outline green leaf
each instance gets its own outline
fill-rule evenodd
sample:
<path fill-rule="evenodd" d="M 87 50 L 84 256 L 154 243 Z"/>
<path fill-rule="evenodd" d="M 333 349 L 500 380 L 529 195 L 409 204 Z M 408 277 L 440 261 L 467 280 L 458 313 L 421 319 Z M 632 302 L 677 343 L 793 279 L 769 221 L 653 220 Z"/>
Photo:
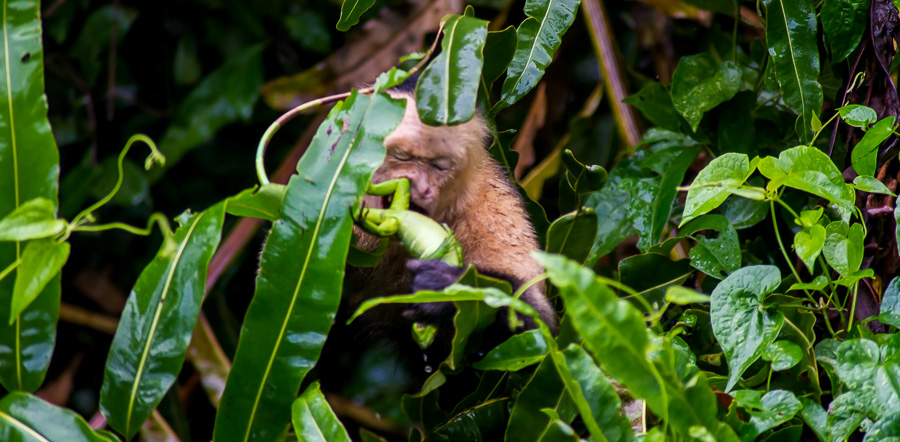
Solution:
<path fill-rule="evenodd" d="M 764 360 L 772 362 L 772 370 L 779 371 L 786 370 L 791 368 L 800 362 L 803 357 L 803 350 L 796 344 L 790 341 L 780 340 L 772 343 L 764 349 L 761 356 Z"/>
<path fill-rule="evenodd" d="M 869 7 L 869 2 L 864 0 L 825 0 L 820 13 L 823 29 L 831 49 L 831 63 L 835 64 L 847 58 L 858 46 L 866 27 L 867 18 Z"/>
<path fill-rule="evenodd" d="M 315 381 L 293 403 L 291 407 L 292 423 L 298 439 L 304 441 L 338 442 L 345 441 L 350 442 L 351 440 L 346 430 L 329 405 L 321 391 L 319 382 Z"/>
<path fill-rule="evenodd" d="M 553 359 L 557 364 L 557 369 L 584 421 L 593 421 L 593 425 L 599 428 L 606 440 L 613 441 L 627 441 L 635 439 L 629 420 L 620 411 L 620 400 L 615 389 L 606 376 L 594 362 L 584 348 L 573 344 L 563 351 L 565 366 L 561 368 L 558 357 Z M 588 429 L 594 432 L 592 425 L 588 425 Z M 595 436 L 594 440 L 600 439 Z"/>
<path fill-rule="evenodd" d="M 448 421 L 436 429 L 433 437 L 427 440 L 452 441 L 462 441 L 466 440 L 485 441 L 489 440 L 493 437 L 499 437 L 498 430 L 503 428 L 506 423 L 510 405 L 508 398 L 500 398 L 487 401 L 450 417 Z"/>
<path fill-rule="evenodd" d="M 415 94 L 419 117 L 423 123 L 433 126 L 444 125 L 457 125 L 471 120 L 475 113 L 478 89 L 481 81 L 483 62 L 483 51 L 488 32 L 486 21 L 463 15 L 454 14 L 446 16 L 443 20 L 442 52 L 428 64 L 417 83 Z"/>
<path fill-rule="evenodd" d="M 17 271 L 13 292 L 9 322 L 11 326 L 18 317 L 40 294 L 51 280 L 59 274 L 69 255 L 70 247 L 69 242 L 57 243 L 54 239 L 47 239 L 35 240 L 27 242 L 22 253 L 22 262 Z"/>
<path fill-rule="evenodd" d="M 722 103 L 731 99 L 738 91 L 741 79 L 741 71 L 732 61 L 726 61 L 718 65 L 709 54 L 698 54 L 681 58 L 673 74 L 672 97 L 675 109 L 683 115 L 690 125 L 693 131 L 697 130 L 703 114 Z"/>
<path fill-rule="evenodd" d="M 862 442 L 893 441 L 900 440 L 900 412 L 896 412 L 886 414 L 872 425 L 868 429 Z"/>
<path fill-rule="evenodd" d="M 549 252 L 559 253 L 577 261 L 584 262 L 589 255 L 593 244 L 587 240 L 595 238 L 597 227 L 597 216 L 592 209 L 584 209 L 580 212 L 573 212 L 561 216 L 553 222 L 548 230 L 546 238 L 547 244 L 545 249 Z"/>
<path fill-rule="evenodd" d="M 54 203 L 45 198 L 39 197 L 28 201 L 0 220 L 0 241 L 23 241 L 48 237 L 56 235 L 65 230 L 67 224 L 65 220 L 56 219 Z"/>
<path fill-rule="evenodd" d="M 750 424 L 741 429 L 740 434 L 742 440 L 753 440 L 759 435 L 766 431 L 790 420 L 801 410 L 802 406 L 800 402 L 791 392 L 783 390 L 772 390 L 765 394 L 757 403 L 750 404 L 738 402 L 739 395 L 735 394 L 735 399 L 739 404 L 750 408 Z M 736 392 L 741 394 L 747 390 Z M 751 393 L 759 394 L 758 390 Z"/>
<path fill-rule="evenodd" d="M 174 254 L 164 246 L 142 272 L 131 291 L 114 337 L 105 369 L 100 399 L 100 406 L 110 425 L 129 439 L 136 434 L 176 379 L 181 369 L 205 292 L 207 268 L 220 240 L 224 215 L 224 201 L 200 213 L 189 217 L 175 233 L 176 248 Z"/>
<path fill-rule="evenodd" d="M 824 275 L 820 275 L 815 277 L 813 281 L 808 283 L 794 283 L 789 287 L 788 291 L 801 290 L 823 290 L 828 284 L 828 279 Z"/>
<path fill-rule="evenodd" d="M 767 14 L 766 39 L 770 56 L 774 66 L 775 76 L 780 86 L 785 104 L 800 116 L 796 125 L 798 135 L 802 143 L 808 143 L 813 139 L 812 122 L 814 116 L 818 117 L 823 101 L 822 87 L 817 81 L 820 68 L 817 41 L 817 22 L 813 0 L 763 0 Z"/>
<path fill-rule="evenodd" d="M 507 71 L 507 77 L 504 81 L 500 100 L 494 106 L 490 112 L 496 113 L 515 103 L 537 85 L 551 61 L 561 42 L 562 37 L 574 21 L 580 0 L 526 0 L 524 10 L 527 17 L 517 29 L 518 40 L 515 54 Z"/>
<path fill-rule="evenodd" d="M 116 439 L 109 438 L 95 432 L 82 417 L 69 409 L 58 407 L 32 395 L 20 392 L 13 392 L 0 399 L 0 440 L 9 441 L 56 441 L 79 442 L 109 442 Z"/>
<path fill-rule="evenodd" d="M 723 203 L 733 190 L 741 186 L 755 169 L 755 164 L 751 165 L 748 155 L 733 153 L 727 153 L 714 159 L 702 169 L 692 183 L 687 195 L 683 217 L 680 226 L 684 225 L 693 219 L 714 209 Z"/>
<path fill-rule="evenodd" d="M 820 404 L 806 397 L 799 397 L 798 399 L 803 407 L 798 414 L 805 424 L 813 431 L 820 441 L 827 441 L 827 413 Z"/>
<path fill-rule="evenodd" d="M 798 256 L 806 266 L 809 271 L 813 273 L 815 261 L 821 252 L 825 243 L 826 229 L 821 224 L 816 224 L 811 227 L 803 229 L 796 234 L 794 238 L 794 248 Z"/>
<path fill-rule="evenodd" d="M 768 191 L 774 191 L 783 186 L 787 186 L 817 195 L 830 201 L 836 205 L 843 219 L 847 222 L 854 209 L 855 197 L 855 191 L 852 186 L 844 182 L 842 174 L 827 155 L 814 147 L 805 146 L 801 145 L 782 151 L 778 157 L 766 157 L 761 159 L 758 166 L 759 172 L 771 180 L 767 185 Z"/>
<path fill-rule="evenodd" d="M 882 412 L 900 410 L 900 365 L 896 357 L 889 357 L 891 350 L 889 345 L 879 347 L 874 341 L 863 339 L 851 339 L 841 343 L 836 352 L 837 363 L 836 372 L 849 391 L 869 390 L 873 392 L 874 403 L 869 404 L 873 409 Z"/>
<path fill-rule="evenodd" d="M 39 2 L 5 2 L 2 6 L 4 32 L 0 36 L 5 53 L 0 59 L 0 93 L 4 104 L 0 106 L 0 219 L 4 218 L 27 202 L 39 198 L 48 199 L 53 206 L 58 206 L 59 155 L 47 116 L 47 99 L 45 95 L 41 12 Z M 0 320 L 0 382 L 6 390 L 35 391 L 43 381 L 54 346 L 59 303 L 60 285 L 58 276 L 52 280 L 11 327 L 5 319 Z M 22 258 L 23 245 L 15 242 L 0 242 L 0 268 L 4 268 Z M 0 318 L 9 318 L 15 279 L 8 276 L 0 282 Z"/>
<path fill-rule="evenodd" d="M 282 201 L 287 188 L 280 184 L 270 183 L 261 188 L 255 186 L 242 192 L 226 201 L 226 212 L 231 215 L 263 219 L 269 221 L 275 221 L 280 214 Z"/>
<path fill-rule="evenodd" d="M 638 92 L 622 100 L 622 102 L 634 106 L 646 118 L 655 125 L 673 131 L 679 131 L 682 118 L 675 108 L 672 97 L 662 84 L 658 82 L 651 82 L 646 85 Z"/>
<path fill-rule="evenodd" d="M 894 129 L 895 117 L 889 116 L 877 122 L 873 127 L 868 130 L 858 144 L 853 147 L 851 154 L 851 163 L 855 171 L 861 176 L 866 176 L 873 177 L 876 171 L 878 154 L 878 146 L 892 134 Z"/>
<path fill-rule="evenodd" d="M 358 23 L 361 16 L 364 13 L 375 4 L 375 0 L 343 0 L 341 7 L 341 11 L 339 20 L 336 25 L 336 29 L 340 31 L 345 32 Z"/>
<path fill-rule="evenodd" d="M 517 37 L 517 33 L 514 26 L 510 26 L 500 31 L 489 32 L 485 43 L 483 52 L 484 56 L 484 64 L 482 70 L 482 79 L 489 90 L 493 84 L 506 70 L 516 51 Z"/>
<path fill-rule="evenodd" d="M 704 376 L 690 361 L 688 353 L 666 340 L 654 335 L 646 328 L 643 316 L 629 303 L 621 299 L 589 270 L 575 262 L 556 255 L 535 254 L 536 259 L 544 266 L 551 281 L 558 287 L 567 307 L 567 315 L 584 340 L 586 348 L 594 355 L 616 355 L 598 358 L 606 372 L 627 387 L 634 396 L 645 399 L 650 409 L 667 422 L 676 431 L 686 431 L 690 426 L 701 425 L 707 428 L 716 428 L 716 403 Z"/>
<path fill-rule="evenodd" d="M 479 370 L 497 370 L 516 371 L 541 361 L 549 352 L 549 348 L 540 330 L 530 330 L 513 336 L 490 351 L 482 360 L 471 365 Z"/>
<path fill-rule="evenodd" d="M 214 71 L 206 75 L 204 80 L 179 104 L 171 124 L 163 134 L 158 144 L 162 153 L 167 159 L 165 167 L 172 167 L 188 152 L 208 140 L 227 124 L 243 119 L 249 119 L 259 96 L 259 91 L 263 81 L 262 52 L 266 45 L 260 44 L 245 47 L 239 52 L 231 56 Z M 158 180 L 163 174 L 166 168 L 161 167 L 150 172 L 151 180 Z"/>
<path fill-rule="evenodd" d="M 896 196 L 893 192 L 890 191 L 884 183 L 872 176 L 864 176 L 860 175 L 855 178 L 853 182 L 854 187 L 859 190 L 871 193 L 882 194 Z"/>
<path fill-rule="evenodd" d="M 597 231 L 586 265 L 591 266 L 601 257 L 612 251 L 616 246 L 628 237 L 641 233 L 642 229 L 649 231 L 650 221 L 653 211 L 653 196 L 659 192 L 659 177 L 642 177 L 630 175 L 630 172 L 621 172 L 621 163 L 610 172 L 608 184 L 600 191 L 589 194 L 583 206 L 592 208 L 597 215 Z"/>
<path fill-rule="evenodd" d="M 900 328 L 900 277 L 894 277 L 885 290 L 883 296 L 880 306 L 880 313 L 878 317 L 879 321 Z"/>
<path fill-rule="evenodd" d="M 505 440 L 514 441 L 539 441 L 542 435 L 552 425 L 552 419 L 540 410 L 547 408 L 554 410 L 564 422 L 570 423 L 578 412 L 561 379 L 551 358 L 545 358 L 538 367 L 530 381 L 517 397 L 515 404 L 511 411 L 505 436 Z"/>
<path fill-rule="evenodd" d="M 874 109 L 867 106 L 855 104 L 851 104 L 836 109 L 839 113 L 843 121 L 847 124 L 854 127 L 862 128 L 866 130 L 878 120 L 877 114 Z M 829 2 L 834 2 L 834 0 L 826 0 Z"/>
<path fill-rule="evenodd" d="M 737 270 L 717 285 L 712 294 L 711 307 L 711 320 L 714 333 L 722 348 L 729 364 L 729 376 L 726 391 L 730 391 L 739 380 L 746 369 L 759 358 L 765 348 L 775 340 L 784 322 L 784 313 L 763 308 L 763 300 L 766 294 L 772 293 L 780 284 L 781 278 L 778 268 L 773 266 L 749 266 Z"/>
<path fill-rule="evenodd" d="M 347 100 L 335 106 L 319 129 L 308 150 L 296 167 L 300 175 L 292 175 L 283 202 L 282 211 L 274 224 L 262 253 L 255 293 L 245 316 L 233 365 L 216 419 L 214 440 L 271 440 L 281 435 L 289 419 L 289 406 L 295 398 L 304 377 L 317 360 L 339 305 L 345 262 L 352 232 L 352 220 L 348 209 L 365 190 L 374 172 L 384 158 L 383 140 L 398 124 L 404 112 L 404 105 L 380 93 L 367 96 L 353 92 Z"/>
<path fill-rule="evenodd" d="M 698 242 L 690 251 L 691 266 L 713 277 L 720 279 L 724 276 L 737 270 L 741 264 L 741 251 L 737 233 L 726 217 L 721 215 L 710 214 L 693 220 L 682 228 L 680 235 L 690 236 L 700 231 L 713 230 L 720 232 L 717 238 L 711 238 L 697 235 L 691 237 Z"/>
<path fill-rule="evenodd" d="M 711 298 L 710 296 L 679 285 L 680 286 L 671 286 L 666 290 L 665 297 L 666 301 L 681 305 L 686 305 L 694 303 L 702 303 L 711 302 Z"/>
<path fill-rule="evenodd" d="M 837 396 L 829 405 L 827 416 L 828 440 L 832 441 L 845 440 L 859 427 L 862 422 L 872 410 L 874 401 L 874 391 L 870 389 L 863 390 L 851 390 Z"/>
<path fill-rule="evenodd" d="M 844 221 L 836 221 L 829 224 L 826 228 L 826 234 L 823 254 L 827 262 L 844 277 L 848 276 L 860 269 L 863 257 L 864 248 L 863 244 L 864 236 L 864 230 L 862 225 L 858 223 L 848 226 Z"/>

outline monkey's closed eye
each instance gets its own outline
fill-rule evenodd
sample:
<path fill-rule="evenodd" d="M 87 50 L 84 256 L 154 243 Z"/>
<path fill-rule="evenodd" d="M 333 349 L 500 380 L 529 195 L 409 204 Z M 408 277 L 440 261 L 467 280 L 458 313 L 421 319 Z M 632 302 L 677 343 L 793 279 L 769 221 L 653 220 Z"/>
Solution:
<path fill-rule="evenodd" d="M 411 160 L 413 158 L 409 155 L 404 153 L 398 152 L 393 152 L 395 153 L 391 153 L 391 156 L 395 158 L 397 160 L 402 162 L 406 162 Z"/>

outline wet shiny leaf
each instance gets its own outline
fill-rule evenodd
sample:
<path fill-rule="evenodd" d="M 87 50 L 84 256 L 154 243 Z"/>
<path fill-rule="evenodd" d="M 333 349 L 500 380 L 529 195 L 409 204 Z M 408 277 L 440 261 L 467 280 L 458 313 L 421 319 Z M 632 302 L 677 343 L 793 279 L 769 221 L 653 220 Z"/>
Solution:
<path fill-rule="evenodd" d="M 51 201 L 41 196 L 24 203 L 15 210 L 0 220 L 0 241 L 24 241 L 32 239 L 44 238 L 61 233 L 66 227 L 66 220 L 56 219 L 56 209 Z"/>
<path fill-rule="evenodd" d="M 466 15 L 449 15 L 443 19 L 444 26 L 441 44 L 443 51 L 428 64 L 417 83 L 415 94 L 419 117 L 423 123 L 434 126 L 460 124 L 471 120 L 475 113 L 478 89 L 481 82 L 483 62 L 483 51 L 488 32 L 488 22 L 470 16 Z"/>
<path fill-rule="evenodd" d="M 823 28 L 832 52 L 831 63 L 837 63 L 848 57 L 858 46 L 865 30 L 869 8 L 869 1 L 863 0 L 825 0 L 820 13 Z"/>
<path fill-rule="evenodd" d="M 784 313 L 763 308 L 763 301 L 766 295 L 774 291 L 782 281 L 778 268 L 773 266 L 749 266 L 737 270 L 717 285 L 712 294 L 711 307 L 711 319 L 713 331 L 725 354 L 730 370 L 726 391 L 731 390 L 746 369 L 759 358 L 765 348 L 775 340 L 784 322 Z"/>
<path fill-rule="evenodd" d="M 176 248 L 174 253 L 162 247 L 154 259 L 142 272 L 129 296 L 111 347 L 105 370 L 100 400 L 100 407 L 112 427 L 129 438 L 137 433 L 179 375 L 196 322 L 206 285 L 206 270 L 221 237 L 225 201 L 187 219 L 175 233 Z"/>
<path fill-rule="evenodd" d="M 741 73 L 737 66 L 731 61 L 727 61 L 717 64 L 709 54 L 698 54 L 681 58 L 674 73 L 672 89 L 672 99 L 676 110 L 683 115 L 690 125 L 693 131 L 697 130 L 703 114 L 722 103 L 731 99 L 737 92 L 740 85 Z"/>
<path fill-rule="evenodd" d="M 119 441 L 117 439 L 95 432 L 82 417 L 70 410 L 58 407 L 32 395 L 20 392 L 13 392 L 0 399 L 0 440 L 9 441 L 60 441 L 83 442 L 104 442 Z"/>
<path fill-rule="evenodd" d="M 853 184 L 856 189 L 866 192 L 896 196 L 895 194 L 888 189 L 886 185 L 877 179 L 871 176 L 864 176 L 860 175 L 854 179 Z"/>
<path fill-rule="evenodd" d="M 653 153 L 640 165 L 661 171 L 660 183 L 656 193 L 653 198 L 651 219 L 649 232 L 642 234 L 638 244 L 638 248 L 646 249 L 659 242 L 665 229 L 668 224 L 674 202 L 678 192 L 677 187 L 683 182 L 685 174 L 701 149 L 699 145 L 680 146 L 676 145 Z"/>
<path fill-rule="evenodd" d="M 630 104 L 639 110 L 643 116 L 655 125 L 673 131 L 679 131 L 682 119 L 674 105 L 672 97 L 669 92 L 661 83 L 655 82 L 651 82 L 645 86 L 638 92 L 624 99 L 623 103 Z"/>
<path fill-rule="evenodd" d="M 500 100 L 494 106 L 491 112 L 495 113 L 515 103 L 538 84 L 561 42 L 562 37 L 574 21 L 580 0 L 526 0 L 524 9 L 527 17 L 517 29 L 518 41 L 516 51 L 507 71 L 507 77 L 504 81 Z"/>
<path fill-rule="evenodd" d="M 796 125 L 798 135 L 802 143 L 809 143 L 814 135 L 812 128 L 813 116 L 817 117 L 822 107 L 823 97 L 822 88 L 818 81 L 820 67 L 817 40 L 817 18 L 812 0 L 763 0 L 767 16 L 766 38 L 770 55 L 772 59 L 776 78 L 781 89 L 784 101 L 788 107 L 800 116 Z"/>
<path fill-rule="evenodd" d="M 58 207 L 59 154 L 47 117 L 47 101 L 44 88 L 44 65 L 41 33 L 40 6 L 38 2 L 16 0 L 3 3 L 4 31 L 0 36 L 7 56 L 0 57 L 0 87 L 3 105 L 0 105 L 0 220 L 34 198 L 45 198 Z M 60 289 L 59 277 L 52 279 L 38 297 L 23 313 L 15 324 L 8 326 L 14 282 L 13 273 L 0 282 L 0 328 L 0 384 L 9 391 L 18 390 L 35 391 L 43 381 L 55 341 Z M 0 242 L 0 268 L 4 268 L 21 258 L 23 244 L 12 242 Z"/>
<path fill-rule="evenodd" d="M 693 234 L 692 238 L 698 242 L 690 251 L 691 266 L 713 277 L 719 279 L 739 269 L 741 264 L 741 254 L 740 245 L 737 233 L 726 217 L 721 215 L 709 214 L 693 220 L 682 228 L 680 235 L 689 236 Z M 709 236 L 695 235 L 696 233 L 705 230 L 714 230 L 720 233 L 714 239 Z"/>
<path fill-rule="evenodd" d="M 749 409 L 750 419 L 750 424 L 743 427 L 740 432 L 741 440 L 753 440 L 762 433 L 786 422 L 792 418 L 801 410 L 802 406 L 793 393 L 783 390 L 773 390 L 768 392 L 759 399 L 750 401 L 752 403 L 741 403 L 741 397 L 738 393 L 750 393 L 754 396 L 762 392 L 743 390 L 735 393 L 735 401 Z"/>
<path fill-rule="evenodd" d="M 639 293 L 650 305 L 656 311 L 664 309 L 666 304 L 665 295 L 667 288 L 682 284 L 693 271 L 687 259 L 674 261 L 668 256 L 657 253 L 645 253 L 626 258 L 620 261 L 618 266 L 621 282 Z M 635 302 L 634 305 L 642 308 L 640 303 Z"/>
<path fill-rule="evenodd" d="M 279 436 L 289 421 L 289 407 L 295 397 L 303 379 L 318 358 L 338 307 L 346 257 L 352 233 L 352 220 L 348 209 L 365 190 L 372 175 L 384 157 L 383 140 L 399 122 L 404 112 L 403 104 L 389 99 L 383 94 L 368 96 L 353 93 L 347 100 L 335 106 L 297 166 L 299 174 L 291 178 L 283 202 L 282 211 L 274 224 L 262 253 L 256 291 L 245 317 L 233 365 L 216 419 L 214 438 L 221 441 L 236 440 L 270 440 Z"/>
<path fill-rule="evenodd" d="M 592 247 L 592 243 L 585 240 L 589 238 L 594 238 L 597 227 L 597 215 L 590 209 L 584 209 L 581 213 L 573 212 L 561 216 L 553 222 L 548 230 L 546 250 L 550 252 L 559 253 L 582 263 L 587 259 Z"/>
<path fill-rule="evenodd" d="M 37 298 L 51 280 L 58 275 L 69 256 L 70 246 L 68 242 L 59 243 L 52 239 L 48 238 L 26 242 L 22 254 L 22 262 L 17 270 L 12 299 L 12 305 L 8 324 L 13 324 L 18 316 Z"/>
<path fill-rule="evenodd" d="M 882 322 L 900 328 L 900 277 L 894 277 L 890 282 L 884 292 L 880 307 L 880 313 L 878 319 Z"/>
<path fill-rule="evenodd" d="M 331 408 L 321 391 L 319 382 L 313 382 L 291 405 L 292 424 L 299 440 L 314 442 L 340 442 L 344 441 L 350 442 L 351 440 L 346 430 Z"/>

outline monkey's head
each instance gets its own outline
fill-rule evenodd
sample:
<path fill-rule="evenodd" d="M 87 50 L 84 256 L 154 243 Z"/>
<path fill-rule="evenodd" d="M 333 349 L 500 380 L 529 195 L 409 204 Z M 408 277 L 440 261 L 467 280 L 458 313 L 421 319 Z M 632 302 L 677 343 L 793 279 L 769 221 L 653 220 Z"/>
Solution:
<path fill-rule="evenodd" d="M 477 175 L 473 173 L 490 161 L 485 146 L 489 132 L 482 118 L 478 115 L 468 122 L 460 125 L 432 127 L 422 123 L 418 116 L 415 100 L 408 93 L 391 91 L 393 98 L 406 98 L 406 108 L 404 116 L 396 129 L 385 139 L 386 157 L 383 164 L 374 174 L 373 182 L 377 183 L 398 178 L 407 178 L 410 183 L 410 208 L 442 222 L 448 222 L 470 199 L 469 193 L 478 187 L 470 180 Z"/>

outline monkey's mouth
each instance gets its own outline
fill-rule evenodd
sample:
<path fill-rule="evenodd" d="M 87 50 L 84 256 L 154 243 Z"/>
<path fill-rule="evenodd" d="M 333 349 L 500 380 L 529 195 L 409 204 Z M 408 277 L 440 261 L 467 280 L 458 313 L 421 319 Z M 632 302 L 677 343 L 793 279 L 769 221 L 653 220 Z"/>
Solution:
<path fill-rule="evenodd" d="M 412 201 L 410 201 L 408 209 L 409 210 L 428 216 L 430 215 L 427 210 Z M 393 195 L 388 195 L 380 198 L 378 201 L 380 204 L 381 208 L 385 209 L 390 208 L 393 201 Z"/>

